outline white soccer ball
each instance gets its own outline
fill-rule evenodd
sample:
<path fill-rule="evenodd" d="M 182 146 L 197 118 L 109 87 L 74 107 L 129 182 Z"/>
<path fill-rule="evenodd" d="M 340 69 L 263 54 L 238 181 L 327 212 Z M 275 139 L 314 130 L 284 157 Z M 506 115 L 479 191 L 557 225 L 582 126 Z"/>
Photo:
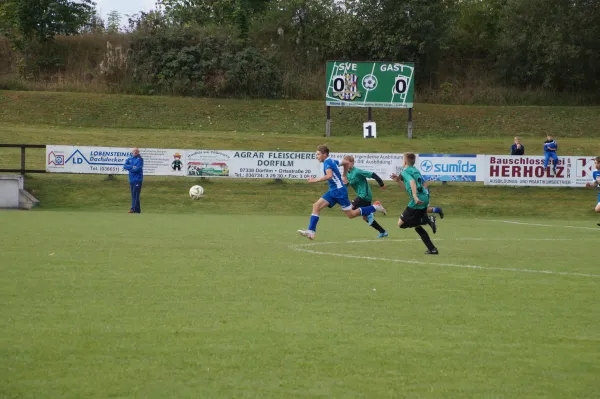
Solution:
<path fill-rule="evenodd" d="M 189 194 L 192 199 L 196 200 L 202 197 L 204 192 L 203 186 L 195 185 L 191 187 L 189 191 Z"/>

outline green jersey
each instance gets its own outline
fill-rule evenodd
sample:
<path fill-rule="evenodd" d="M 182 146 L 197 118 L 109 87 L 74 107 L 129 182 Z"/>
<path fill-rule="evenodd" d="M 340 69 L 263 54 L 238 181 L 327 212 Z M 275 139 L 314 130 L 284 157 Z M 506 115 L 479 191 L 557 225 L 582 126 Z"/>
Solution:
<path fill-rule="evenodd" d="M 367 178 L 372 178 L 373 174 L 372 172 L 365 171 L 355 167 L 347 173 L 347 177 L 349 184 L 356 192 L 357 196 L 367 201 L 372 201 L 372 192 L 370 186 L 367 181 Z"/>
<path fill-rule="evenodd" d="M 410 197 L 410 201 L 407 207 L 418 209 L 423 209 L 428 207 L 429 201 L 429 196 L 427 192 L 423 186 L 424 182 L 422 177 L 419 171 L 413 166 L 409 166 L 403 170 L 402 175 L 405 185 L 405 187 Z M 412 190 L 410 185 L 410 181 L 415 181 L 416 185 L 416 189 L 418 198 L 424 203 L 417 205 L 413 196 Z"/>

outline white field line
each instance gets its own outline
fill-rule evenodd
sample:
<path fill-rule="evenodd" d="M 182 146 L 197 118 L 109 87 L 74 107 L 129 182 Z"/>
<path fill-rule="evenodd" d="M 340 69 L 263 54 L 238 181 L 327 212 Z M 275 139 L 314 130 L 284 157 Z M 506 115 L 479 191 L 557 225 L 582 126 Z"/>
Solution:
<path fill-rule="evenodd" d="M 328 242 L 291 245 L 290 248 L 296 251 L 320 255 L 324 255 L 348 258 L 353 259 L 359 259 L 409 264 L 426 265 L 441 267 L 464 268 L 469 269 L 488 270 L 514 272 L 552 275 L 573 276 L 595 278 L 600 278 L 600 275 L 584 273 L 568 272 L 560 272 L 548 270 L 540 270 L 512 268 L 492 267 L 476 265 L 446 263 L 430 262 L 415 260 L 410 260 L 389 258 L 366 256 L 327 252 L 314 250 L 309 248 L 316 246 L 325 245 L 361 243 L 372 242 L 385 242 L 394 241 L 398 242 L 405 241 L 416 241 L 412 239 L 382 240 L 359 240 L 340 242 Z M 495 241 L 558 241 L 553 239 L 499 239 Z M 476 238 L 462 238 L 455 241 L 465 241 L 469 240 L 484 241 L 488 240 Z M 559 241 L 568 241 L 572 239 L 562 239 Z"/>
<path fill-rule="evenodd" d="M 595 227 L 597 228 L 591 227 L 576 226 L 564 225 L 551 225 L 532 223 L 521 222 L 504 220 L 482 219 L 476 219 L 478 220 L 488 222 L 493 222 L 510 224 L 540 227 L 564 228 L 565 228 L 600 231 L 600 227 Z"/>

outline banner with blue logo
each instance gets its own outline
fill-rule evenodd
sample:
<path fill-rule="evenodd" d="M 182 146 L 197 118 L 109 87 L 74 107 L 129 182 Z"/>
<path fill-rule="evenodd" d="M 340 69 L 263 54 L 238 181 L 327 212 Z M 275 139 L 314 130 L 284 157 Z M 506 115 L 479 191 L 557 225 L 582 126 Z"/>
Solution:
<path fill-rule="evenodd" d="M 482 176 L 483 170 L 483 157 L 473 154 L 418 154 L 415 166 L 419 170 L 425 181 L 474 182 L 483 180 Z"/>

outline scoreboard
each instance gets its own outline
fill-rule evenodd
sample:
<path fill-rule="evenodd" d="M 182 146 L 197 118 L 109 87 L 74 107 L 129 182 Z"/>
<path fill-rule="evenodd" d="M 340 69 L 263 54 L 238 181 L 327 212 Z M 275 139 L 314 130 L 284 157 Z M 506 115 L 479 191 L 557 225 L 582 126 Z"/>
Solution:
<path fill-rule="evenodd" d="M 326 86 L 326 106 L 351 107 L 398 108 L 413 108 L 414 82 L 414 63 L 375 62 L 327 61 Z"/>

